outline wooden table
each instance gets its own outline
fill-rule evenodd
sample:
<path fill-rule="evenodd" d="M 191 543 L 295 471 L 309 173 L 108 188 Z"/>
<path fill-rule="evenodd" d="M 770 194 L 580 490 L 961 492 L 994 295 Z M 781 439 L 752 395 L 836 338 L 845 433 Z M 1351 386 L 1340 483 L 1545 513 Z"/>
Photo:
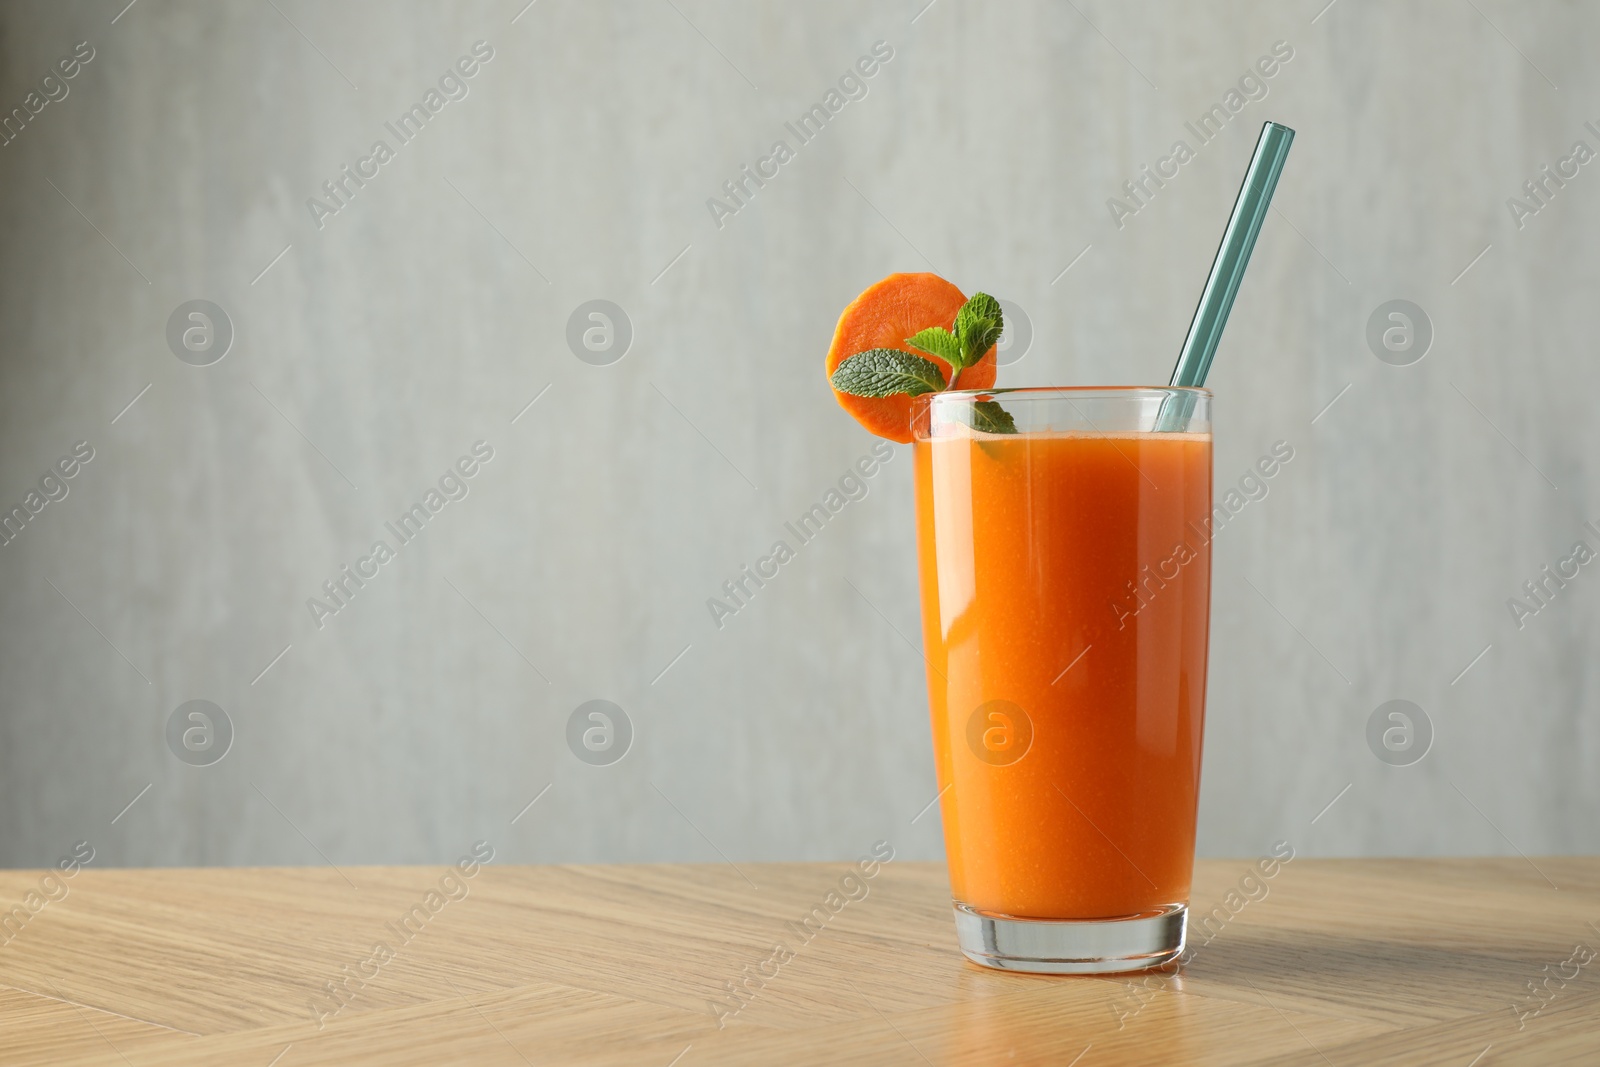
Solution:
<path fill-rule="evenodd" d="M 472 1064 L 1011 1064 L 1405 1064 L 1600 1063 L 1600 958 L 1600 858 L 1317 861 L 1300 858 L 1235 898 L 1249 861 L 1202 861 L 1193 894 L 1197 910 L 1225 904 L 1207 940 L 1180 973 L 1136 978 L 1056 978 L 995 973 L 969 964 L 956 952 L 943 865 L 892 862 L 835 899 L 848 864 L 482 868 L 444 881 L 449 868 L 83 870 L 25 905 L 44 872 L 0 871 L 0 908 L 25 907 L 0 934 L 0 1063 L 153 1065 Z M 765 971 L 737 1012 L 725 984 Z M 817 908 L 826 916 L 806 941 L 792 925 Z"/>

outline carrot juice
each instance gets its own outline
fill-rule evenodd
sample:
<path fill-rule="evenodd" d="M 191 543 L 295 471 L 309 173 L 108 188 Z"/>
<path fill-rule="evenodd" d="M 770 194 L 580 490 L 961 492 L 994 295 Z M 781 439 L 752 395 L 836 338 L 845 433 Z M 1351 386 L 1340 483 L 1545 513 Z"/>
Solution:
<path fill-rule="evenodd" d="M 1210 583 L 1211 451 L 1208 395 L 1199 390 L 1065 390 L 941 393 L 917 419 L 914 459 L 922 615 L 933 739 L 951 887 L 958 911 L 1000 920 L 1108 922 L 1176 915 L 1177 945 L 1149 944 L 1126 955 L 1177 955 L 1193 863 L 1206 682 Z M 1170 424 L 1175 393 L 1191 392 L 1178 431 L 1153 432 Z M 993 410 L 1016 427 L 994 433 Z M 1016 969 L 1074 969 L 1021 964 Z"/>

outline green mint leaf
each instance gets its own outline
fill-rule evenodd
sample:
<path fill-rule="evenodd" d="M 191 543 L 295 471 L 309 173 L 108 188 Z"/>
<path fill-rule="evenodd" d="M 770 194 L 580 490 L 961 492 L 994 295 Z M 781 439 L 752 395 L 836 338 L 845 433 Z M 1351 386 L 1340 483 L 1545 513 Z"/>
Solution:
<path fill-rule="evenodd" d="M 993 401 L 975 401 L 971 407 L 971 427 L 981 432 L 996 434 L 1014 434 L 1018 432 L 1013 417 L 1001 407 L 1000 403 Z"/>
<path fill-rule="evenodd" d="M 976 363 L 997 343 L 1003 331 L 1003 323 L 999 320 L 984 319 L 979 321 L 963 339 L 963 344 L 966 351 L 966 360 L 968 364 Z"/>
<path fill-rule="evenodd" d="M 834 388 L 842 392 L 864 397 L 879 398 L 899 393 L 915 396 L 944 389 L 946 383 L 942 370 L 930 360 L 897 349 L 881 348 L 863 351 L 852 355 L 840 363 L 830 380 Z"/>
<path fill-rule="evenodd" d="M 958 312 L 955 322 L 955 334 L 961 343 L 963 367 L 972 365 L 982 358 L 997 341 L 1003 330 L 1003 313 L 997 300 L 988 294 L 979 292 L 974 294 Z"/>
<path fill-rule="evenodd" d="M 958 338 L 948 330 L 942 327 L 929 327 L 906 339 L 907 344 L 919 350 L 939 357 L 945 360 L 958 370 L 964 365 L 962 361 L 962 347 Z"/>
<path fill-rule="evenodd" d="M 998 301 L 987 293 L 977 292 L 967 301 L 961 310 L 975 317 L 980 318 L 992 319 L 998 322 L 1003 319 L 1003 313 Z"/>

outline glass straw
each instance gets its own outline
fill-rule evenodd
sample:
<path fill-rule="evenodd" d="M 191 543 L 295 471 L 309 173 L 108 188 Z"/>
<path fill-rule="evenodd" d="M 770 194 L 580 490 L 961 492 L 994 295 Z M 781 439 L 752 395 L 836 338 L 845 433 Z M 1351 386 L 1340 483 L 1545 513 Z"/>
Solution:
<path fill-rule="evenodd" d="M 1199 387 L 1204 384 L 1296 131 L 1269 120 L 1262 129 L 1170 381 L 1172 387 Z M 1158 419 L 1157 430 L 1170 431 L 1185 425 L 1192 406 L 1192 397 L 1170 397 Z"/>

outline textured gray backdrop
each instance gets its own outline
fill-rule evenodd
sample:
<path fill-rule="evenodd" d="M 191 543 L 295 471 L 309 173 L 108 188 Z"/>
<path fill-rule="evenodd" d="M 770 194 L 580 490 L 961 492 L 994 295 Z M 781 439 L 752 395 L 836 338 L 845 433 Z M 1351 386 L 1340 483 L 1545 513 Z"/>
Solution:
<path fill-rule="evenodd" d="M 1024 308 L 1034 336 L 1003 384 L 1164 382 L 1261 121 L 1281 120 L 1300 132 L 1215 368 L 1219 494 L 1281 439 L 1295 457 L 1218 536 L 1201 851 L 1253 855 L 1282 837 L 1307 854 L 1540 853 L 1600 850 L 1595 566 L 1516 619 L 1507 603 L 1600 520 L 1595 358 L 1600 133 L 1599 9 L 1575 3 L 1010 3 L 499 0 L 450 4 L 43 0 L 0 11 L 0 107 L 23 109 L 0 153 L 0 506 L 15 507 L 80 440 L 94 455 L 0 552 L 0 864 L 45 865 L 87 838 L 107 865 L 443 862 L 484 837 L 505 861 L 822 859 L 849 856 L 886 837 L 907 858 L 940 855 L 933 778 L 916 623 L 909 455 L 902 447 L 817 539 L 719 630 L 705 605 L 873 445 L 823 389 L 820 363 L 841 306 L 888 271 L 932 269 Z M 320 627 L 306 604 L 482 440 L 493 453 L 415 539 Z M 624 708 L 634 736 L 620 763 L 587 765 L 568 747 L 568 717 L 596 697 Z M 166 324 L 191 299 L 220 306 L 235 333 L 224 359 L 202 367 L 177 359 Z M 621 361 L 592 366 L 568 346 L 568 319 L 595 298 L 623 308 L 634 336 Z M 807 144 L 786 130 L 881 40 L 892 54 Z M 388 128 L 482 40 L 493 56 L 446 86 L 423 131 L 404 145 Z M 782 138 L 794 153 L 744 204 L 706 205 Z M 206 766 L 204 724 L 172 713 L 191 699 L 221 707 L 234 733 L 225 758 Z M 1369 345 L 1368 321 L 1388 300 L 1412 301 L 1412 339 Z M 1396 752 L 1368 742 L 1373 712 L 1395 698 L 1415 703 L 1410 723 L 1382 718 Z M 373 174 L 338 205 L 321 190 L 348 164 Z M 1121 186 L 1148 164 L 1177 174 L 1131 200 Z M 81 41 L 94 51 L 71 79 L 40 83 Z M 1208 144 L 1187 129 L 1215 104 L 1229 120 Z M 1181 138 L 1194 158 L 1162 164 Z M 393 158 L 361 164 L 381 138 Z"/>

